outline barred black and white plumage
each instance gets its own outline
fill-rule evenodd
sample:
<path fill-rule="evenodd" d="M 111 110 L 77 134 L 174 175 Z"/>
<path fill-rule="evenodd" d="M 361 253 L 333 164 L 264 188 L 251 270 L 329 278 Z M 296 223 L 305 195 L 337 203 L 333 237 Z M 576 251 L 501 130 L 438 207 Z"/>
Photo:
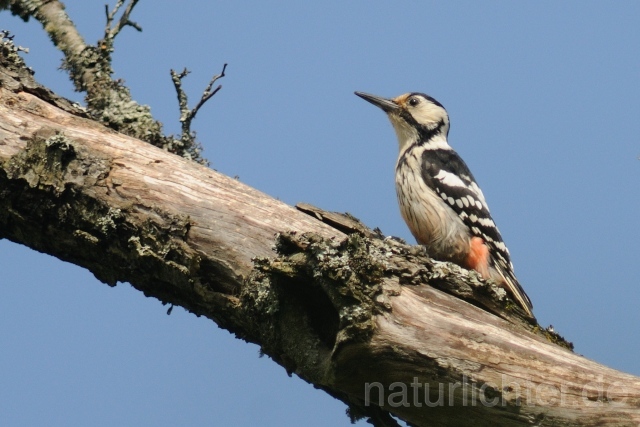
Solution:
<path fill-rule="evenodd" d="M 492 218 L 483 194 L 466 164 L 448 144 L 449 118 L 443 106 L 430 96 L 420 93 L 405 94 L 393 99 L 387 99 L 365 93 L 355 92 L 358 96 L 385 110 L 397 134 L 399 145 L 399 155 L 396 165 L 396 187 L 399 205 L 403 217 L 417 241 L 425 246 L 430 256 L 438 260 L 451 261 L 464 267 L 477 270 L 483 277 L 490 278 L 503 285 L 518 304 L 533 318 L 532 305 L 528 297 L 516 279 L 508 250 Z"/>

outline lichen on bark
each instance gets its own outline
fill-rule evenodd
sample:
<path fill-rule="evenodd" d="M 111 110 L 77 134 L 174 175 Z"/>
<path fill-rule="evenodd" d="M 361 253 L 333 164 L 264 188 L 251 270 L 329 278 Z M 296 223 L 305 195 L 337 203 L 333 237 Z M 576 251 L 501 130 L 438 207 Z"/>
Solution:
<path fill-rule="evenodd" d="M 182 242 L 189 229 L 189 217 L 172 215 L 159 210 L 139 222 L 132 214 L 137 208 L 126 203 L 116 206 L 107 205 L 97 192 L 109 192 L 107 181 L 111 169 L 112 159 L 102 158 L 66 136 L 47 128 L 41 128 L 27 143 L 26 147 L 3 165 L 6 175 L 0 177 L 3 189 L 0 195 L 3 228 L 3 235 L 13 240 L 30 240 L 37 249 L 47 252 L 56 252 L 70 243 L 83 249 L 71 252 L 66 251 L 59 257 L 88 268 L 100 280 L 112 286 L 126 278 L 130 280 L 129 271 L 135 271 L 141 283 L 158 284 L 153 278 L 164 277 L 167 282 L 188 284 L 197 270 L 198 257 L 190 251 L 185 251 Z M 24 217 L 33 217 L 35 223 L 54 223 L 57 229 L 50 229 L 51 234 L 43 233 L 38 227 L 25 228 Z M 109 247 L 108 256 L 100 258 L 88 255 Z M 146 207 L 146 211 L 154 211 L 153 207 Z M 14 233 L 23 234 L 19 238 Z"/>

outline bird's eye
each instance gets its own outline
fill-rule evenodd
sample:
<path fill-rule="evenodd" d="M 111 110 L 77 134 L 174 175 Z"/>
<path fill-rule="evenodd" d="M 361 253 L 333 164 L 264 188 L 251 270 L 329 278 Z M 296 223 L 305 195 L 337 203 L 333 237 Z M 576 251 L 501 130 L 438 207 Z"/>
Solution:
<path fill-rule="evenodd" d="M 419 104 L 420 100 L 417 98 L 410 98 L 408 104 L 409 102 L 409 105 L 414 107 Z"/>

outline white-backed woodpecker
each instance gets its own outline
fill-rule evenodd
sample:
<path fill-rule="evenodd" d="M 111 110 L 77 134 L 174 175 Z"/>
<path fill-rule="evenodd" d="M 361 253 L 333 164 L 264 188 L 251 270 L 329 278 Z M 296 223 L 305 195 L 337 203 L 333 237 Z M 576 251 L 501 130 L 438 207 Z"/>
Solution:
<path fill-rule="evenodd" d="M 409 93 L 390 99 L 356 91 L 358 96 L 380 108 L 387 114 L 397 134 L 399 149 L 395 178 L 397 196 L 402 216 L 418 243 L 425 246 L 428 254 L 436 260 L 453 262 L 466 268 L 476 270 L 486 279 L 492 279 L 504 287 L 529 316 L 533 317 L 531 302 L 515 277 L 509 252 L 492 218 L 483 194 L 466 164 L 448 144 L 449 120 L 447 111 L 436 99 L 421 93 Z"/>

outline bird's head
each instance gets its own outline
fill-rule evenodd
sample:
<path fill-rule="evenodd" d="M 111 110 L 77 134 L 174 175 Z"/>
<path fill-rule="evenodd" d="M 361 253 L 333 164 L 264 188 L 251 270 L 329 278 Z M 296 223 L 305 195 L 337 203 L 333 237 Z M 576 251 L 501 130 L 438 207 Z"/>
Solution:
<path fill-rule="evenodd" d="M 449 118 L 446 110 L 438 101 L 427 95 L 420 93 L 407 93 L 392 99 L 385 98 L 361 92 L 355 92 L 355 94 L 383 110 L 388 116 L 396 132 L 401 151 L 409 145 L 417 141 L 421 141 L 426 144 L 447 144 L 446 140 L 449 129 Z"/>

